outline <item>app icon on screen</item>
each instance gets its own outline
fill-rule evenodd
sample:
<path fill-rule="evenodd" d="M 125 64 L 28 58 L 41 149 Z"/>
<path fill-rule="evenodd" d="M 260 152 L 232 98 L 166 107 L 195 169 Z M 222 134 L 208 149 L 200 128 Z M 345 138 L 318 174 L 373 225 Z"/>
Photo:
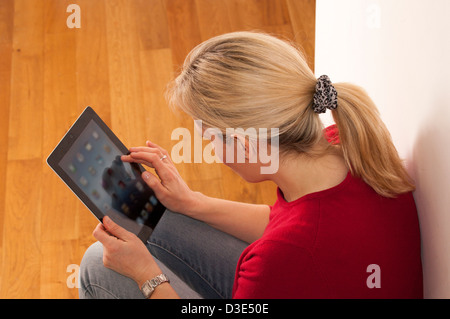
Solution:
<path fill-rule="evenodd" d="M 93 177 L 96 173 L 96 170 L 91 166 L 90 165 L 88 169 L 90 173 Z"/>
<path fill-rule="evenodd" d="M 103 165 L 104 163 L 104 161 L 101 155 L 99 155 L 95 158 L 96 161 L 99 165 Z"/>
<path fill-rule="evenodd" d="M 141 182 L 137 181 L 135 185 L 139 192 L 144 192 L 144 188 Z"/>
<path fill-rule="evenodd" d="M 84 186 L 87 186 L 88 182 L 88 180 L 83 176 L 79 178 L 80 183 Z"/>
<path fill-rule="evenodd" d="M 150 203 L 154 206 L 158 205 L 157 204 L 157 198 L 153 195 L 152 195 L 149 200 L 150 200 Z"/>
<path fill-rule="evenodd" d="M 121 206 L 122 211 L 126 214 L 129 214 L 130 210 L 129 206 L 127 204 L 123 203 Z"/>
<path fill-rule="evenodd" d="M 94 198 L 99 199 L 100 197 L 100 195 L 97 190 L 93 190 L 92 192 L 92 196 L 94 196 Z"/>
<path fill-rule="evenodd" d="M 143 219 L 147 219 L 149 215 L 147 211 L 146 210 L 142 210 L 140 214 L 140 215 Z"/>
<path fill-rule="evenodd" d="M 71 172 L 74 173 L 76 172 L 76 168 L 71 162 L 68 167 Z"/>
<path fill-rule="evenodd" d="M 76 155 L 77 159 L 79 162 L 83 162 L 84 161 L 84 157 L 83 154 L 82 154 L 78 152 Z"/>
<path fill-rule="evenodd" d="M 145 210 L 150 213 L 153 211 L 153 206 L 149 203 L 147 202 L 145 205 Z"/>

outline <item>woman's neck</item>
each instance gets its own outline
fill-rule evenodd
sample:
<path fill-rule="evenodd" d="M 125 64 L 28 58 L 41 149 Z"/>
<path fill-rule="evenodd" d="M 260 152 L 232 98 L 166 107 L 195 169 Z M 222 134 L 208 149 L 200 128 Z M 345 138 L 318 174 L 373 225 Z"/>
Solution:
<path fill-rule="evenodd" d="M 348 168 L 343 157 L 340 153 L 328 153 L 319 157 L 312 157 L 305 155 L 288 155 L 280 159 L 281 164 L 277 173 L 272 175 L 271 180 L 276 183 L 284 195 L 285 200 L 289 202 L 297 199 L 311 193 L 331 188 L 341 183 L 346 177 L 348 172 Z"/>

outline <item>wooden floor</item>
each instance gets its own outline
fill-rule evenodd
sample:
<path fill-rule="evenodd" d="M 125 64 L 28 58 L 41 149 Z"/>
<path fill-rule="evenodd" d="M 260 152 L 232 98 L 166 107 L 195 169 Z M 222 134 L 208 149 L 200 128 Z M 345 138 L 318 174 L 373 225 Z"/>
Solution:
<path fill-rule="evenodd" d="M 78 290 L 70 287 L 72 271 L 66 267 L 79 264 L 86 248 L 95 241 L 91 234 L 97 221 L 76 197 L 49 168 L 44 160 L 87 104 L 91 105 L 124 142 L 128 146 L 143 145 L 148 138 L 169 150 L 177 142 L 170 139 L 172 129 L 183 126 L 193 131 L 192 121 L 184 115 L 172 114 L 166 105 L 163 94 L 166 83 L 172 78 L 187 54 L 195 45 L 215 35 L 238 30 L 261 30 L 294 40 L 303 47 L 313 66 L 314 52 L 315 0 L 0 0 L 0 7 L 0 245 L 0 298 L 77 298 Z M 178 164 L 181 174 L 192 188 L 212 196 L 254 203 L 273 203 L 275 196 L 274 185 L 267 183 L 249 185 L 222 164 Z M 69 29 L 66 24 L 67 5 L 77 3 L 81 9 L 81 29 Z"/>

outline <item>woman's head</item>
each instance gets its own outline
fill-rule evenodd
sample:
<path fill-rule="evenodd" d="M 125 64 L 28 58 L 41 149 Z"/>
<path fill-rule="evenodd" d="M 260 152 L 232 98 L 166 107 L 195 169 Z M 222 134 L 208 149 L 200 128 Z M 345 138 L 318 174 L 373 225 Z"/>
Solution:
<path fill-rule="evenodd" d="M 218 128 L 225 136 L 227 128 L 259 129 L 276 128 L 280 154 L 318 155 L 317 150 L 326 151 L 331 147 L 316 147 L 324 142 L 323 125 L 319 116 L 314 110 L 313 103 L 317 79 L 309 67 L 303 54 L 290 43 L 266 34 L 251 32 L 236 32 L 215 37 L 202 43 L 192 50 L 186 59 L 181 72 L 168 89 L 167 96 L 171 105 L 181 109 L 195 119 L 202 120 L 204 127 Z M 406 188 L 399 187 L 383 191 L 387 183 L 380 184 L 381 172 L 390 166 L 390 173 L 385 175 L 400 175 L 401 184 L 406 181 L 407 174 L 399 166 L 400 161 L 393 145 L 372 101 L 362 89 L 345 83 L 334 84 L 338 94 L 338 108 L 332 112 L 341 134 L 341 148 L 347 163 L 353 174 L 362 177 L 379 193 L 387 196 L 401 192 Z M 388 159 L 378 160 L 372 157 L 380 157 L 380 153 L 372 154 L 381 150 Z M 385 167 L 368 167 L 366 161 L 375 166 L 380 165 Z M 367 125 L 371 132 L 365 132 Z M 262 138 L 256 134 L 255 139 Z M 273 137 L 269 134 L 265 139 Z"/>
<path fill-rule="evenodd" d="M 204 42 L 191 51 L 187 57 L 180 75 L 175 79 L 169 93 L 170 104 L 180 108 L 195 119 L 201 119 L 204 126 L 215 127 L 225 133 L 226 128 L 279 128 L 280 137 L 285 136 L 287 146 L 292 147 L 292 139 L 301 139 L 320 132 L 322 125 L 317 116 L 298 116 L 306 111 L 311 102 L 316 82 L 315 76 L 308 66 L 302 54 L 290 44 L 277 38 L 265 34 L 249 32 L 237 32 L 219 36 Z M 301 141 L 300 145 L 304 147 L 305 141 Z"/>

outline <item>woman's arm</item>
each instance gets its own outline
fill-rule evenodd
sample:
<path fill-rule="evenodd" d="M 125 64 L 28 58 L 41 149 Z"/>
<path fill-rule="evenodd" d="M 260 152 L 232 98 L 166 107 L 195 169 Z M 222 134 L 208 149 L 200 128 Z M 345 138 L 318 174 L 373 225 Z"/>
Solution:
<path fill-rule="evenodd" d="M 147 171 L 142 174 L 143 179 L 155 193 L 157 197 L 167 208 L 171 210 L 205 222 L 214 227 L 220 230 L 230 234 L 242 240 L 250 243 L 260 238 L 269 221 L 270 208 L 266 205 L 259 205 L 242 203 L 208 197 L 198 192 L 192 191 L 182 179 L 170 158 L 168 152 L 157 145 L 147 141 L 147 147 L 138 147 L 130 148 L 130 155 L 122 156 L 122 161 L 127 162 L 134 162 L 144 164 L 155 169 L 158 177 Z M 163 158 L 164 154 L 168 157 Z"/>
<path fill-rule="evenodd" d="M 188 216 L 205 222 L 213 227 L 218 229 L 244 241 L 249 243 L 253 242 L 261 237 L 269 221 L 270 207 L 266 205 L 262 205 L 250 204 L 208 197 L 201 193 L 197 192 L 192 194 L 191 203 L 184 213 Z"/>

